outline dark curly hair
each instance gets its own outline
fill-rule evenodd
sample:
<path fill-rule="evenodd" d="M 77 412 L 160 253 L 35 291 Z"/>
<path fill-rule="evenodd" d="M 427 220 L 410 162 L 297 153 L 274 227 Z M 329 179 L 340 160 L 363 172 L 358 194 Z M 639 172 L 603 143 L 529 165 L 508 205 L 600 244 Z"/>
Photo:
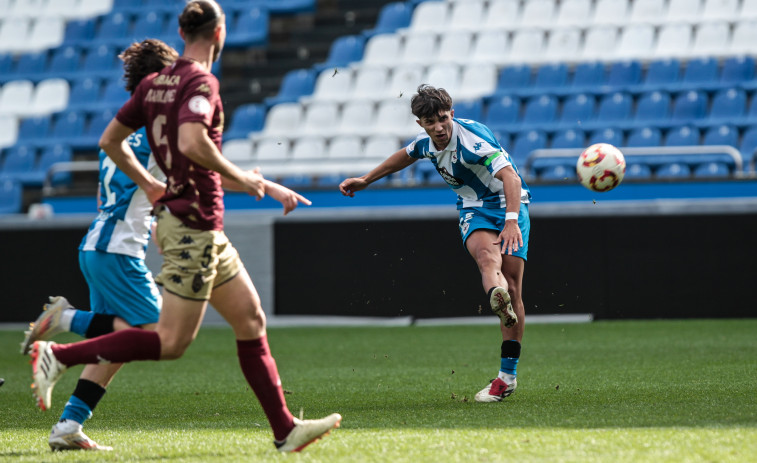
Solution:
<path fill-rule="evenodd" d="M 148 39 L 138 43 L 134 43 L 121 53 L 119 57 L 123 62 L 124 71 L 125 89 L 132 94 L 142 79 L 149 74 L 160 71 L 165 67 L 173 63 L 179 56 L 177 51 L 162 41 L 154 39 Z"/>
<path fill-rule="evenodd" d="M 442 112 L 451 110 L 452 106 L 452 99 L 446 90 L 442 88 L 436 88 L 427 84 L 421 84 L 417 89 L 417 94 L 412 97 L 411 102 L 411 112 L 419 119 L 426 118 L 430 118 L 438 115 Z"/>
<path fill-rule="evenodd" d="M 191 0 L 186 6 L 178 18 L 179 26 L 189 41 L 192 41 L 199 37 L 209 38 L 216 26 L 225 20 L 225 15 L 221 7 L 213 0 Z"/>

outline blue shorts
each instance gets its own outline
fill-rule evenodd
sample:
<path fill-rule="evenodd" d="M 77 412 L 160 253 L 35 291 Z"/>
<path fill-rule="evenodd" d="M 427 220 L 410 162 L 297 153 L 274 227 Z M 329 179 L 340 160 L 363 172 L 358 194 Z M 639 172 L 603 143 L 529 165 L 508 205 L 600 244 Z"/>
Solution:
<path fill-rule="evenodd" d="M 496 209 L 474 207 L 472 208 L 464 208 L 459 211 L 459 227 L 464 246 L 471 232 L 481 229 L 491 230 L 498 234 L 504 229 L 506 211 L 504 208 Z M 528 209 L 528 205 L 521 203 L 519 214 L 518 223 L 523 239 L 523 246 L 511 254 L 527 260 L 530 226 L 530 219 Z"/>
<path fill-rule="evenodd" d="M 158 322 L 162 300 L 158 289 L 149 270 L 142 259 L 124 255 L 95 251 L 79 251 L 79 261 L 81 270 L 89 286 L 91 310 L 96 313 L 119 316 L 132 326 Z"/>

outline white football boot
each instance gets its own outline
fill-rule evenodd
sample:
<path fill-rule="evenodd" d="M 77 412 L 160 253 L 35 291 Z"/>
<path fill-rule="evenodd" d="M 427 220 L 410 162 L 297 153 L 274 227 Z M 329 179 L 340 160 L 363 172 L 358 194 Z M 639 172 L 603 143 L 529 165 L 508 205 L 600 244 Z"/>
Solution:
<path fill-rule="evenodd" d="M 517 379 L 514 379 L 512 383 L 508 384 L 500 378 L 495 378 L 483 389 L 476 394 L 474 398 L 478 402 L 499 402 L 513 393 L 517 386 Z"/>
<path fill-rule="evenodd" d="M 38 340 L 48 340 L 59 333 L 69 331 L 66 327 L 62 326 L 61 321 L 63 311 L 72 307 L 65 297 L 59 296 L 49 298 L 49 303 L 43 306 L 43 311 L 35 321 L 30 324 L 30 329 L 25 332 L 25 338 L 21 345 L 21 354 L 28 354 L 31 344 Z"/>
<path fill-rule="evenodd" d="M 112 447 L 99 445 L 83 433 L 81 424 L 71 420 L 63 420 L 53 425 L 49 439 L 49 445 L 52 451 L 61 450 L 84 450 L 107 451 L 113 450 Z"/>
<path fill-rule="evenodd" d="M 511 302 L 510 294 L 503 287 L 495 287 L 490 296 L 490 303 L 492 311 L 501 319 L 502 323 L 506 328 L 510 328 L 519 322 L 516 313 L 515 315 Z"/>
<path fill-rule="evenodd" d="M 51 341 L 36 341 L 32 345 L 30 354 L 34 381 L 32 388 L 37 400 L 37 404 L 40 409 L 44 411 L 50 409 L 52 391 L 57 381 L 61 376 L 67 367 L 57 360 L 54 355 L 51 348 L 55 343 Z"/>
<path fill-rule="evenodd" d="M 335 413 L 324 418 L 316 420 L 300 420 L 294 417 L 294 422 L 295 426 L 283 442 L 274 442 L 279 452 L 299 452 L 308 445 L 329 434 L 331 430 L 339 427 L 342 419 L 341 414 Z"/>

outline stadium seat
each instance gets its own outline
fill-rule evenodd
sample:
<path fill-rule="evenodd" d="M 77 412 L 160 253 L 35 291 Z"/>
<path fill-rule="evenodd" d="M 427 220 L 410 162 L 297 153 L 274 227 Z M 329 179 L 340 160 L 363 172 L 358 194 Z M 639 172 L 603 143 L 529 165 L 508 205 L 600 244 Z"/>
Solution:
<path fill-rule="evenodd" d="M 695 178 L 726 178 L 730 177 L 731 173 L 728 167 L 725 163 L 712 161 L 703 163 L 696 167 L 693 173 Z"/>
<path fill-rule="evenodd" d="M 541 171 L 539 178 L 544 181 L 571 181 L 575 180 L 577 176 L 574 166 L 569 166 L 562 164 L 548 166 Z"/>
<path fill-rule="evenodd" d="M 333 137 L 328 145 L 326 153 L 326 157 L 330 159 L 343 159 L 358 158 L 364 156 L 362 139 L 356 135 L 344 135 L 342 136 Z"/>
<path fill-rule="evenodd" d="M 360 66 L 371 66 L 375 65 L 388 66 L 396 65 L 397 59 L 401 52 L 401 39 L 399 35 L 395 34 L 379 34 L 371 37 L 366 44 L 363 59 Z"/>
<path fill-rule="evenodd" d="M 292 160 L 317 159 L 325 158 L 326 152 L 326 139 L 323 137 L 315 135 L 307 135 L 294 139 L 292 147 Z"/>
<path fill-rule="evenodd" d="M 63 78 L 71 78 L 76 75 L 81 64 L 81 55 L 79 47 L 70 46 L 63 46 L 56 49 L 52 52 L 49 64 L 47 68 L 46 72 L 56 77 Z"/>
<path fill-rule="evenodd" d="M 63 18 L 57 17 L 41 16 L 43 17 L 36 17 L 31 26 L 27 40 L 27 50 L 34 51 L 41 51 L 60 46 L 63 43 L 65 31 L 65 23 Z"/>
<path fill-rule="evenodd" d="M 665 140 L 665 146 L 691 146 L 699 144 L 700 134 L 699 130 L 690 126 L 685 125 L 683 126 L 675 127 L 669 130 Z"/>
<path fill-rule="evenodd" d="M 31 117 L 20 120 L 18 134 L 18 142 L 25 145 L 31 145 L 39 143 L 47 137 L 50 129 L 50 124 L 51 116 L 47 115 L 42 116 Z"/>
<path fill-rule="evenodd" d="M 50 78 L 42 81 L 37 84 L 28 109 L 23 113 L 26 115 L 38 115 L 49 114 L 61 111 L 67 107 L 69 99 L 70 89 L 68 82 L 64 79 L 58 78 Z"/>
<path fill-rule="evenodd" d="M 130 16 L 123 12 L 115 11 L 101 18 L 94 38 L 95 43 L 114 45 L 118 48 L 123 48 L 129 41 Z"/>
<path fill-rule="evenodd" d="M 426 31 L 421 33 L 414 33 L 408 34 L 405 38 L 401 53 L 397 61 L 402 64 L 428 65 L 436 61 L 437 47 L 438 40 L 436 35 L 430 34 Z"/>
<path fill-rule="evenodd" d="M 587 145 L 592 145 L 598 143 L 607 143 L 616 146 L 624 146 L 624 140 L 623 131 L 612 127 L 607 127 L 605 128 L 596 130 L 590 133 L 588 137 Z"/>
<path fill-rule="evenodd" d="M 730 21 L 738 19 L 739 9 L 739 0 L 704 0 L 704 4 L 702 10 L 702 18 L 706 18 L 710 21 L 721 20 L 726 21 Z"/>
<path fill-rule="evenodd" d="M 77 109 L 94 108 L 100 101 L 100 96 L 102 88 L 102 81 L 98 78 L 85 77 L 75 81 L 72 86 L 68 105 L 69 109 Z"/>
<path fill-rule="evenodd" d="M 568 81 L 568 67 L 566 63 L 552 63 L 542 65 L 538 68 L 532 85 L 530 89 L 532 93 L 540 94 L 545 93 L 555 93 L 564 92 Z"/>
<path fill-rule="evenodd" d="M 555 123 L 557 116 L 558 101 L 556 96 L 547 94 L 545 95 L 532 97 L 526 103 L 523 116 L 521 123 L 521 128 L 529 129 L 532 128 L 539 128 L 548 129 Z"/>
<path fill-rule="evenodd" d="M 632 162 L 634 163 L 628 162 L 626 169 L 624 176 L 625 179 L 650 180 L 652 176 L 652 172 L 650 166 L 642 162 Z M 629 161 L 629 157 L 625 159 Z"/>
<path fill-rule="evenodd" d="M 268 9 L 271 14 L 286 15 L 295 15 L 303 13 L 311 13 L 315 11 L 316 5 L 316 0 L 259 0 L 262 5 Z"/>
<path fill-rule="evenodd" d="M 616 59 L 627 59 L 644 58 L 649 56 L 655 48 L 655 28 L 647 24 L 636 24 L 626 26 L 621 29 L 620 36 L 617 46 L 613 53 Z"/>
<path fill-rule="evenodd" d="M 73 157 L 72 149 L 69 146 L 60 144 L 55 144 L 42 148 L 38 161 L 34 168 L 33 172 L 24 179 L 24 185 L 40 187 L 42 186 L 49 170 L 55 163 L 71 162 Z M 52 186 L 58 186 L 70 183 L 72 177 L 70 172 L 58 172 L 52 176 L 51 180 Z"/>
<path fill-rule="evenodd" d="M 542 30 L 536 29 L 522 29 L 514 32 L 509 51 L 506 57 L 507 62 L 514 63 L 528 63 L 542 61 L 545 47 L 545 34 Z"/>
<path fill-rule="evenodd" d="M 480 97 L 493 94 L 497 85 L 498 71 L 495 65 L 489 65 L 483 64 L 475 67 L 464 66 L 462 69 L 459 86 L 456 91 L 452 94 L 453 98 L 462 100 L 480 98 Z M 429 80 L 431 77 L 431 72 L 429 72 Z"/>
<path fill-rule="evenodd" d="M 702 0 L 670 0 L 668 4 L 667 12 L 664 17 L 664 23 L 669 24 L 684 22 L 687 23 L 695 23 L 699 22 L 702 9 Z"/>
<path fill-rule="evenodd" d="M 301 97 L 301 101 L 308 103 L 312 100 L 325 101 L 345 101 L 350 97 L 353 86 L 353 70 L 349 68 L 325 69 L 318 74 L 316 78 L 312 95 Z"/>
<path fill-rule="evenodd" d="M 637 102 L 634 117 L 634 125 L 641 126 L 651 126 L 666 127 L 670 122 L 670 116 L 671 98 L 669 92 L 659 91 L 652 91 L 640 95 Z"/>
<path fill-rule="evenodd" d="M 105 129 L 114 117 L 118 108 L 108 108 L 96 111 L 90 114 L 86 127 L 82 136 L 70 142 L 75 149 L 88 149 L 97 150 L 99 140 Z"/>
<path fill-rule="evenodd" d="M 524 2 L 519 20 L 519 25 L 525 28 L 544 27 L 550 27 L 554 22 L 556 10 L 555 6 L 556 2 L 553 0 L 529 0 L 528 2 Z"/>
<path fill-rule="evenodd" d="M 531 77 L 532 72 L 530 67 L 526 65 L 511 65 L 503 68 L 500 71 L 495 92 L 496 95 L 509 95 L 515 93 L 530 93 Z"/>
<path fill-rule="evenodd" d="M 96 27 L 96 20 L 92 18 L 84 19 L 74 20 L 67 23 L 65 28 L 64 35 L 63 46 L 68 45 L 79 46 L 91 43 L 94 38 Z"/>
<path fill-rule="evenodd" d="M 520 2 L 517 0 L 491 0 L 487 9 L 485 19 L 481 26 L 484 31 L 501 30 L 505 27 L 517 25 L 520 17 Z"/>
<path fill-rule="evenodd" d="M 340 37 L 334 41 L 330 48 L 329 54 L 325 62 L 315 65 L 314 69 L 319 72 L 327 69 L 332 71 L 336 68 L 343 68 L 352 63 L 360 61 L 363 55 L 365 43 L 364 37 L 356 35 L 349 35 Z"/>
<path fill-rule="evenodd" d="M 483 118 L 483 103 L 481 98 L 470 100 L 455 100 L 453 105 L 454 115 L 455 118 L 464 119 L 469 119 L 481 122 Z"/>
<path fill-rule="evenodd" d="M 354 101 L 350 101 L 344 104 L 338 126 L 336 132 L 342 135 L 361 135 L 365 133 L 366 127 L 372 127 L 375 122 L 376 106 L 373 101 L 363 100 L 358 100 Z"/>
<path fill-rule="evenodd" d="M 108 1 L 98 0 L 80 0 L 77 10 L 76 10 L 79 17 L 95 17 L 107 13 L 112 7 L 112 3 Z"/>
<path fill-rule="evenodd" d="M 605 67 L 603 63 L 598 61 L 586 62 L 577 64 L 574 71 L 570 86 L 573 93 L 592 93 L 597 91 L 597 88 L 603 85 L 605 80 Z"/>
<path fill-rule="evenodd" d="M 2 164 L 0 168 L 0 177 L 19 180 L 29 172 L 33 171 L 37 154 L 35 147 L 27 145 L 15 145 L 5 151 Z"/>
<path fill-rule="evenodd" d="M 0 51 L 0 83 L 10 80 L 13 78 L 11 74 L 14 63 L 13 54 L 7 53 Z"/>
<path fill-rule="evenodd" d="M 741 138 L 739 149 L 746 168 L 746 165 L 750 165 L 750 170 L 753 170 L 755 157 L 757 154 L 757 126 L 752 126 L 745 130 Z"/>
<path fill-rule="evenodd" d="M 27 41 L 28 37 L 30 20 L 27 18 L 19 18 L 5 17 L 0 23 L 0 52 L 13 53 L 22 53 L 28 51 Z"/>
<path fill-rule="evenodd" d="M 250 133 L 262 130 L 265 121 L 266 109 L 264 105 L 260 104 L 251 103 L 237 107 L 234 111 L 232 116 L 230 125 L 223 135 L 224 140 L 228 140 L 244 138 L 248 138 Z"/>
<path fill-rule="evenodd" d="M 738 145 L 738 140 L 739 136 L 738 131 L 735 127 L 727 124 L 723 124 L 718 126 L 712 127 L 706 130 L 702 143 L 704 145 L 727 145 L 737 147 Z"/>
<path fill-rule="evenodd" d="M 757 18 L 757 1 L 753 0 L 742 0 L 741 7 L 738 17 L 741 19 L 748 18 L 752 19 L 753 18 Z"/>
<path fill-rule="evenodd" d="M 337 103 L 331 102 L 314 102 L 306 107 L 297 135 L 316 135 L 324 137 L 328 137 L 333 136 L 339 120 L 339 107 Z"/>
<path fill-rule="evenodd" d="M 448 16 L 449 12 L 448 3 L 444 2 L 427 2 L 419 3 L 414 9 L 409 28 L 412 32 L 428 32 L 435 33 L 439 30 L 446 30 L 448 25 Z"/>
<path fill-rule="evenodd" d="M 681 163 L 674 163 L 676 162 L 666 164 L 659 168 L 655 173 L 655 177 L 662 179 L 674 179 L 687 178 L 691 176 L 691 170 L 688 165 Z"/>
<path fill-rule="evenodd" d="M 667 2 L 661 2 L 658 0 L 634 0 L 631 4 L 630 13 L 627 20 L 632 23 L 654 24 L 664 17 L 666 12 Z"/>
<path fill-rule="evenodd" d="M 596 100 L 594 96 L 590 94 L 578 93 L 567 97 L 562 106 L 562 111 L 558 121 L 558 125 L 566 127 L 579 127 L 585 124 L 591 123 L 594 119 L 595 113 Z"/>
<path fill-rule="evenodd" d="M 378 100 L 384 97 L 389 90 L 387 86 L 389 82 L 389 71 L 387 67 L 371 66 L 362 66 L 355 70 L 354 80 L 354 84 L 349 98 L 353 100 L 356 99 L 363 99 Z"/>
<path fill-rule="evenodd" d="M 691 24 L 672 23 L 662 25 L 659 31 L 653 55 L 657 57 L 668 57 L 687 56 L 692 46 L 693 33 Z"/>
<path fill-rule="evenodd" d="M 297 69 L 287 72 L 282 81 L 278 94 L 274 97 L 268 97 L 264 99 L 264 103 L 270 107 L 282 103 L 297 102 L 301 96 L 311 95 L 314 89 L 316 72 L 311 69 Z"/>
<path fill-rule="evenodd" d="M 268 138 L 259 140 L 254 144 L 253 155 L 253 160 L 260 161 L 285 162 L 291 158 L 291 144 L 289 140 L 285 138 Z"/>
<path fill-rule="evenodd" d="M 315 180 L 313 176 L 305 174 L 296 174 L 294 175 L 288 175 L 281 178 L 280 183 L 284 186 L 288 188 L 295 189 L 304 189 L 313 187 L 315 184 Z"/>
<path fill-rule="evenodd" d="M 655 60 L 649 63 L 646 74 L 641 85 L 641 90 L 649 91 L 654 90 L 671 90 L 677 87 L 680 81 L 681 75 L 681 65 L 679 60 L 675 58 L 667 58 L 665 59 Z"/>
<path fill-rule="evenodd" d="M 237 139 L 233 139 L 223 142 L 222 149 L 223 156 L 228 160 L 233 163 L 244 169 L 252 162 L 252 143 L 250 139 L 246 138 L 241 138 Z"/>
<path fill-rule="evenodd" d="M 461 87 L 461 76 L 460 67 L 453 63 L 438 63 L 430 66 L 428 69 L 425 82 L 438 88 L 444 88 L 453 98 L 460 93 L 459 91 Z"/>
<path fill-rule="evenodd" d="M 596 117 L 592 127 L 599 125 L 602 126 L 617 124 L 628 123 L 631 117 L 631 113 L 633 105 L 633 100 L 630 94 L 623 92 L 613 92 L 603 96 L 599 101 Z"/>
<path fill-rule="evenodd" d="M 407 64 L 394 67 L 391 72 L 388 82 L 385 86 L 385 91 L 384 98 L 397 97 L 402 94 L 411 95 L 424 80 L 425 73 L 423 67 L 415 65 L 410 65 Z"/>
<path fill-rule="evenodd" d="M 725 59 L 720 70 L 719 82 L 721 86 L 726 86 L 730 87 L 735 85 L 746 86 L 746 88 L 754 88 L 755 84 L 753 80 L 755 76 L 755 59 L 750 56 L 738 56 L 736 57 L 730 57 Z"/>
<path fill-rule="evenodd" d="M 89 48 L 86 52 L 79 75 L 81 76 L 107 78 L 119 78 L 122 73 L 121 64 L 117 60 L 118 51 L 114 48 L 106 45 L 100 45 L 93 48 Z"/>
<path fill-rule="evenodd" d="M 486 16 L 486 6 L 484 0 L 468 0 L 464 2 L 456 2 L 452 3 L 449 13 L 450 22 L 448 30 L 453 31 L 461 30 L 468 31 L 477 31 L 484 20 Z"/>
<path fill-rule="evenodd" d="M 381 101 L 378 105 L 374 127 L 374 131 L 381 134 L 385 134 L 402 138 L 407 138 L 417 135 L 422 129 L 417 125 L 415 116 L 411 113 L 408 99 L 392 98 L 390 99 Z"/>
<path fill-rule="evenodd" d="M 593 5 L 591 0 L 563 0 L 560 3 L 556 16 L 555 25 L 560 27 L 573 26 L 581 26 L 585 24 L 587 19 L 591 17 Z"/>
<path fill-rule="evenodd" d="M 579 57 L 582 61 L 601 60 L 610 60 L 615 58 L 615 48 L 616 50 L 619 35 L 617 27 L 606 25 L 604 22 L 586 30 L 584 41 Z"/>
<path fill-rule="evenodd" d="M 365 157 L 372 158 L 385 158 L 402 148 L 399 138 L 381 135 L 369 136 L 365 141 L 364 152 Z"/>
<path fill-rule="evenodd" d="M 499 29 L 485 30 L 479 33 L 473 45 L 473 50 L 469 62 L 473 64 L 478 63 L 491 63 L 500 66 L 507 64 L 510 60 L 509 45 L 510 41 L 507 31 Z"/>
<path fill-rule="evenodd" d="M 705 117 L 708 103 L 706 94 L 699 91 L 690 90 L 679 94 L 674 98 L 672 113 L 672 121 L 679 124 L 684 123 L 686 124 L 694 122 Z"/>
<path fill-rule="evenodd" d="M 545 47 L 543 61 L 548 62 L 562 61 L 569 57 L 578 56 L 581 50 L 581 40 L 582 34 L 580 28 L 564 28 L 560 29 L 550 29 Z"/>
<path fill-rule="evenodd" d="M 556 149 L 581 148 L 586 146 L 585 143 L 585 134 L 583 131 L 575 129 L 566 129 L 555 133 L 549 148 Z"/>
<path fill-rule="evenodd" d="M 28 80 L 14 80 L 5 84 L 2 88 L 2 92 L 0 95 L 0 115 L 15 115 L 24 114 L 29 107 L 34 91 L 34 84 Z"/>
<path fill-rule="evenodd" d="M 118 109 L 131 97 L 130 93 L 125 89 L 125 82 L 120 79 L 111 79 L 103 86 L 101 101 L 90 106 L 91 109 L 101 110 L 102 109 Z"/>
<path fill-rule="evenodd" d="M 263 129 L 260 133 L 260 136 L 267 137 L 286 137 L 297 132 L 302 118 L 302 108 L 300 104 L 296 103 L 282 103 L 269 108 Z"/>
<path fill-rule="evenodd" d="M 719 56 L 727 53 L 730 47 L 731 33 L 729 22 L 708 22 L 701 23 L 697 26 L 691 49 L 691 55 L 696 56 Z M 706 18 L 713 19 L 705 15 Z"/>
<path fill-rule="evenodd" d="M 545 148 L 547 144 L 547 137 L 545 132 L 537 130 L 527 130 L 529 131 L 519 132 L 515 137 L 511 151 L 509 151 L 516 165 L 521 166 L 525 166 L 526 159 L 532 151 Z"/>
<path fill-rule="evenodd" d="M 145 11 L 144 13 L 136 15 L 132 27 L 130 35 L 132 41 L 137 42 L 150 38 L 161 39 L 165 29 L 164 24 L 165 18 L 161 11 Z"/>
<path fill-rule="evenodd" d="M 13 79 L 22 80 L 20 79 L 36 81 L 44 77 L 47 66 L 48 55 L 47 52 L 31 52 L 22 54 L 18 57 L 13 72 Z"/>
<path fill-rule="evenodd" d="M 363 32 L 364 36 L 368 38 L 378 34 L 393 33 L 398 29 L 408 27 L 412 17 L 412 7 L 404 2 L 393 2 L 383 6 L 380 12 L 374 28 Z"/>
<path fill-rule="evenodd" d="M 630 147 L 645 147 L 660 146 L 662 143 L 662 134 L 660 129 L 652 127 L 642 127 L 644 128 L 633 129 L 629 134 L 626 141 L 625 146 Z"/>
<path fill-rule="evenodd" d="M 504 131 L 511 130 L 520 120 L 520 111 L 521 101 L 519 98 L 509 95 L 505 95 L 490 101 L 485 112 L 484 120 L 484 124 L 494 131 Z"/>
<path fill-rule="evenodd" d="M 474 38 L 474 34 L 468 31 L 462 30 L 454 30 L 443 34 L 440 38 L 440 42 L 435 61 L 440 62 L 462 63 L 467 61 L 471 55 Z"/>
<path fill-rule="evenodd" d="M 622 90 L 636 86 L 641 82 L 642 69 L 641 62 L 634 60 L 622 61 L 613 63 L 610 67 L 606 79 L 606 85 L 612 90 Z"/>
<path fill-rule="evenodd" d="M 18 135 L 18 119 L 12 115 L 0 115 L 0 149 L 13 145 L 16 143 Z"/>
<path fill-rule="evenodd" d="M 740 55 L 753 53 L 755 43 L 757 43 L 757 19 L 753 18 L 739 21 L 735 24 L 728 50 L 730 54 Z"/>
<path fill-rule="evenodd" d="M 54 116 L 51 127 L 49 142 L 54 143 L 68 144 L 76 142 L 78 138 L 84 136 L 85 118 L 84 114 L 77 111 L 68 111 Z"/>
<path fill-rule="evenodd" d="M 0 174 L 0 214 L 13 214 L 20 213 L 22 209 L 23 199 L 22 195 L 23 193 L 22 185 L 18 181 L 8 178 L 3 178 Z"/>
<path fill-rule="evenodd" d="M 746 91 L 736 88 L 729 88 L 717 92 L 713 97 L 706 123 L 710 125 L 727 122 L 732 123 L 738 121 L 743 120 L 746 113 L 747 101 Z"/>

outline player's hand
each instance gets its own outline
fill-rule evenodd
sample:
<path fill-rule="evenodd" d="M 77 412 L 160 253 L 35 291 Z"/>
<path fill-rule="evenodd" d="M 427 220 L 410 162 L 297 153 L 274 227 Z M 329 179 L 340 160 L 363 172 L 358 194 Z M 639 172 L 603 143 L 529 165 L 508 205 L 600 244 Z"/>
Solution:
<path fill-rule="evenodd" d="M 156 182 L 155 186 L 150 188 L 149 190 L 145 190 L 145 193 L 150 204 L 154 206 L 158 200 L 165 194 L 166 186 L 164 182 Z"/>
<path fill-rule="evenodd" d="M 242 186 L 249 195 L 254 196 L 259 200 L 264 197 L 266 191 L 265 180 L 258 168 L 252 170 L 246 171 L 244 176 Z"/>
<path fill-rule="evenodd" d="M 501 244 L 501 253 L 511 255 L 523 246 L 523 238 L 519 227 L 516 220 L 505 221 L 505 226 L 498 236 L 498 241 L 494 242 L 494 245 Z"/>
<path fill-rule="evenodd" d="M 303 196 L 288 188 L 276 183 L 270 181 L 266 181 L 266 192 L 273 198 L 280 202 L 284 208 L 284 215 L 285 215 L 297 208 L 300 203 L 310 206 L 312 202 Z"/>
<path fill-rule="evenodd" d="M 357 177 L 359 178 L 349 178 L 345 180 L 339 185 L 339 189 L 342 194 L 350 197 L 354 197 L 355 192 L 365 189 L 369 185 L 364 179 Z"/>

